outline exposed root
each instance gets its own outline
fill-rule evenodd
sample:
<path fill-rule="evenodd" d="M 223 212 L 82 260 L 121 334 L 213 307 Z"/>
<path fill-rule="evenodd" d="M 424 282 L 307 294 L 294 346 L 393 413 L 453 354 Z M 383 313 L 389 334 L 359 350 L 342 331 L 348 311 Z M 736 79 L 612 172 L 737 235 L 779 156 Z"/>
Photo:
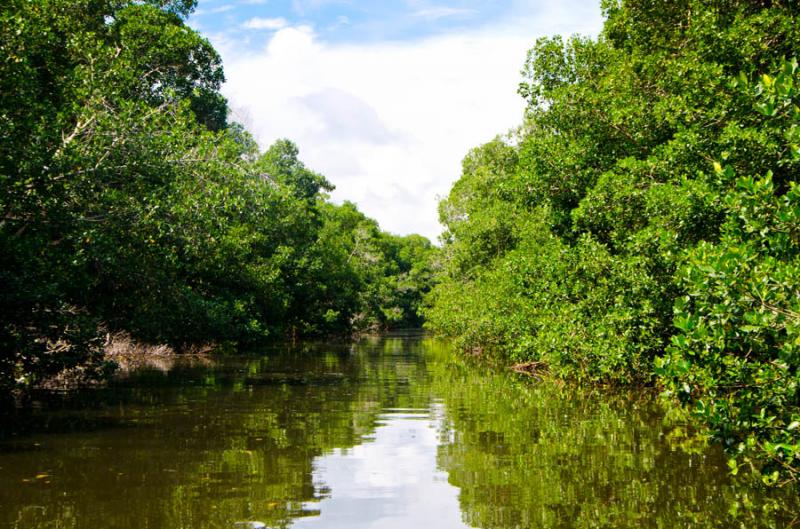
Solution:
<path fill-rule="evenodd" d="M 528 376 L 540 378 L 540 373 L 546 372 L 548 370 L 548 366 L 544 362 L 538 361 L 528 361 L 530 362 L 519 363 L 512 366 L 511 368 L 514 372 Z"/>
<path fill-rule="evenodd" d="M 128 333 L 120 332 L 107 335 L 104 351 L 106 359 L 117 364 L 120 373 L 124 374 L 144 368 L 167 372 L 174 368 L 179 361 L 183 361 L 186 357 L 190 357 L 194 360 L 201 358 L 215 348 L 213 344 L 204 344 L 188 346 L 184 348 L 179 352 L 169 345 L 161 344 L 149 344 L 136 341 Z"/>
<path fill-rule="evenodd" d="M 177 352 L 171 347 L 164 344 L 155 345 L 138 342 L 132 339 L 130 335 L 124 332 L 120 332 L 112 334 L 107 334 L 104 349 L 105 357 L 111 360 L 116 360 L 129 357 L 143 357 L 147 356 L 156 357 L 163 357 L 174 356 Z"/>

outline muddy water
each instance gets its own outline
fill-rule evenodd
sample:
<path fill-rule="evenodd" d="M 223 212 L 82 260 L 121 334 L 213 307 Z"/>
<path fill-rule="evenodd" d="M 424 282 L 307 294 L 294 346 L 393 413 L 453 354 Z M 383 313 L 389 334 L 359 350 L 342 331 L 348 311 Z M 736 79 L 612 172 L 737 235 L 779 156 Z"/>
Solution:
<path fill-rule="evenodd" d="M 798 509 L 796 494 L 768 495 L 731 481 L 719 450 L 694 445 L 679 425 L 667 423 L 655 401 L 648 396 L 584 391 L 544 382 L 534 383 L 482 364 L 454 360 L 445 343 L 415 334 L 376 338 L 353 345 L 312 345 L 264 350 L 253 355 L 185 361 L 143 367 L 120 378 L 109 387 L 65 395 L 43 394 L 26 408 L 5 413 L 0 421 L 0 528 L 232 529 L 253 521 L 276 527 L 357 529 L 643 527 L 785 527 Z"/>

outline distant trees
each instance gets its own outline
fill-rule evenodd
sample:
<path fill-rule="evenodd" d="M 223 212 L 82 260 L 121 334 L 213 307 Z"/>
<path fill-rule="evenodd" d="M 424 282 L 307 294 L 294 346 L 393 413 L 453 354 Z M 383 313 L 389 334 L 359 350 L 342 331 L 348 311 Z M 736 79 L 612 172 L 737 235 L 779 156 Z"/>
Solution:
<path fill-rule="evenodd" d="M 800 361 L 796 351 L 800 340 L 800 241 L 797 230 L 800 105 L 796 53 L 800 46 L 797 5 L 786 2 L 684 0 L 666 3 L 608 0 L 602 3 L 607 22 L 599 38 L 541 38 L 528 55 L 519 92 L 529 102 L 524 124 L 515 132 L 472 151 L 465 160 L 463 175 L 439 208 L 446 228 L 442 280 L 432 293 L 426 314 L 431 327 L 456 337 L 464 348 L 501 347 L 514 361 L 541 361 L 557 376 L 613 384 L 655 383 L 664 386 L 668 396 L 708 424 L 710 434 L 736 455 L 732 469 L 749 461 L 762 471 L 767 483 L 800 476 Z"/>
<path fill-rule="evenodd" d="M 88 375 L 103 374 L 102 337 L 106 331 L 127 330 L 140 340 L 165 342 L 176 345 L 229 340 L 244 345 L 291 334 L 328 333 L 418 323 L 416 312 L 420 297 L 430 286 L 429 262 L 434 248 L 425 240 L 387 235 L 350 205 L 334 206 L 326 201 L 332 184 L 301 164 L 295 144 L 283 139 L 263 153 L 243 127 L 227 121 L 227 103 L 218 91 L 224 79 L 220 58 L 210 43 L 183 23 L 195 1 L 74 0 L 8 1 L 0 10 L 0 285 L 0 388 L 25 387 L 66 369 L 81 369 Z M 348 215 L 359 220 L 348 224 L 341 220 Z"/>

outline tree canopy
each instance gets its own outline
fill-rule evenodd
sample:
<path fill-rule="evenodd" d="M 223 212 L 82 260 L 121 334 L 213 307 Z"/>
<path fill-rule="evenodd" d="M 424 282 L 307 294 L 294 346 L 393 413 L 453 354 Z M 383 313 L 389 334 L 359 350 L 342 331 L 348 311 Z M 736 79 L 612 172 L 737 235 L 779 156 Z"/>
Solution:
<path fill-rule="evenodd" d="M 464 160 L 462 176 L 439 208 L 446 229 L 441 282 L 432 293 L 426 315 L 432 328 L 456 337 L 464 348 L 499 348 L 515 362 L 532 362 L 560 377 L 606 384 L 654 384 L 707 425 L 709 434 L 730 450 L 732 469 L 748 463 L 762 471 L 765 481 L 797 480 L 800 469 L 800 360 L 797 354 L 800 343 L 800 250 L 797 176 L 800 158 L 797 51 L 800 47 L 799 9 L 794 2 L 604 0 L 602 7 L 607 20 L 600 37 L 540 38 L 528 55 L 518 93 L 527 100 L 526 116 L 518 130 L 473 150 Z"/>
<path fill-rule="evenodd" d="M 332 184 L 300 162 L 297 145 L 282 139 L 262 153 L 248 132 L 228 119 L 227 102 L 219 92 L 224 76 L 220 57 L 209 42 L 185 24 L 195 0 L 45 0 L 38 2 L 11 0 L 0 9 L 0 210 L 0 389 L 24 388 L 70 368 L 98 377 L 106 367 L 102 350 L 107 333 L 126 330 L 139 340 L 183 346 L 205 342 L 232 342 L 244 346 L 295 335 L 342 333 L 418 323 L 417 306 L 430 285 L 433 248 L 426 239 L 388 235 L 350 204 L 335 206 L 327 200 Z"/>

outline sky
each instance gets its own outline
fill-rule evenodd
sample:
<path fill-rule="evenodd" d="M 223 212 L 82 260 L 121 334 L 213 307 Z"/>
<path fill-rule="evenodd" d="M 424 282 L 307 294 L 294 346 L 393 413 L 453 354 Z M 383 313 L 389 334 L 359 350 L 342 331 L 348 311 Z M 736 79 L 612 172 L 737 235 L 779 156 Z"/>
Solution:
<path fill-rule="evenodd" d="M 222 56 L 227 80 L 222 90 L 233 111 L 233 118 L 249 128 L 263 149 L 279 138 L 288 138 L 298 144 L 301 159 L 310 168 L 326 176 L 336 187 L 331 197 L 335 202 L 352 201 L 367 215 L 377 220 L 384 230 L 403 235 L 417 232 L 435 241 L 442 229 L 438 222 L 437 205 L 461 174 L 461 161 L 468 151 L 521 124 L 525 102 L 516 92 L 527 51 L 539 37 L 560 34 L 597 35 L 603 23 L 598 0 L 201 0 L 188 23 L 209 39 Z"/>

